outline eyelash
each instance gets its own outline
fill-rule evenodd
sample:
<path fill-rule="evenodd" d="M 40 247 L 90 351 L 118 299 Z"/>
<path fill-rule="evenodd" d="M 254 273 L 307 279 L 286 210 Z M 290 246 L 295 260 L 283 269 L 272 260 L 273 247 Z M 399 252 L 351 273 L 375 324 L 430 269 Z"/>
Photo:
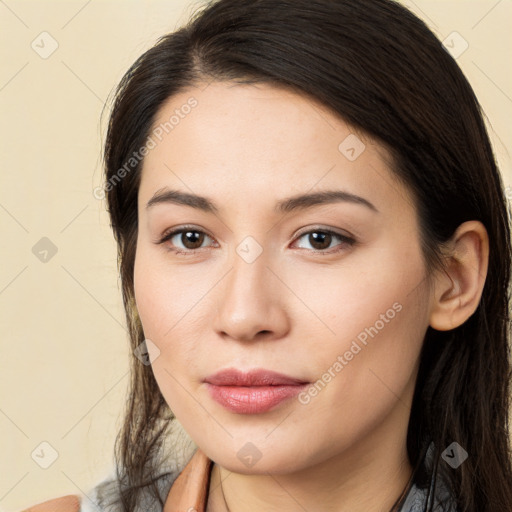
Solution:
<path fill-rule="evenodd" d="M 351 247 L 357 242 L 354 239 L 327 228 L 316 228 L 301 233 L 297 235 L 296 239 L 299 239 L 306 235 L 313 233 L 322 233 L 331 235 L 336 237 L 342 241 L 341 247 L 345 244 Z M 164 233 L 160 239 L 155 242 L 158 245 L 163 244 L 172 239 L 175 235 L 190 231 L 203 234 L 213 239 L 214 238 L 203 231 L 192 226 L 184 226 Z M 166 247 L 167 250 L 176 254 L 186 256 L 192 256 L 198 251 L 203 248 L 183 250 L 172 247 Z M 329 255 L 342 251 L 343 248 L 334 250 L 302 249 L 314 254 Z"/>

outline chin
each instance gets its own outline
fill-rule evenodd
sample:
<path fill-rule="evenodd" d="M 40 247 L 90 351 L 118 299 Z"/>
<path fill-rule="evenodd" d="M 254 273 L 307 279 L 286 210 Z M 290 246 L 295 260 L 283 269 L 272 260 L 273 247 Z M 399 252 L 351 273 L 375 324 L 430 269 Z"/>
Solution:
<path fill-rule="evenodd" d="M 253 443 L 249 441 L 245 441 L 241 443 L 236 443 L 237 447 L 235 449 L 224 447 L 217 445 L 214 450 L 209 450 L 207 446 L 203 451 L 220 466 L 232 472 L 249 475 L 282 474 L 287 474 L 295 472 L 305 464 L 297 459 L 297 454 L 296 443 L 288 448 L 281 445 L 277 451 L 277 442 L 275 447 L 267 441 L 264 447 L 257 448 L 263 444 Z M 235 453 L 229 457 L 226 452 Z"/>

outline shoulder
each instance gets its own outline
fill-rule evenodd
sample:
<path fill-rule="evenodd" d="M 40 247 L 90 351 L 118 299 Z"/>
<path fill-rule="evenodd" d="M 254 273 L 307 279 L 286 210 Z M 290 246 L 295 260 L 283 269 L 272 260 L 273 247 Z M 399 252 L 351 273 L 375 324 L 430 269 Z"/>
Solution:
<path fill-rule="evenodd" d="M 65 496 L 49 500 L 24 510 L 21 512 L 80 512 L 81 500 L 78 495 L 68 495 Z"/>
<path fill-rule="evenodd" d="M 87 491 L 83 497 L 76 495 L 67 495 L 40 503 L 20 512 L 121 512 L 121 493 L 126 487 L 124 480 L 118 480 L 117 472 L 114 468 L 109 475 Z M 183 469 L 187 462 L 177 461 L 171 456 L 163 458 L 159 463 L 154 482 L 156 485 L 160 500 L 165 500 L 169 493 L 171 487 Z M 154 512 L 155 496 L 143 485 L 140 490 L 140 499 L 143 504 L 133 512 Z"/>

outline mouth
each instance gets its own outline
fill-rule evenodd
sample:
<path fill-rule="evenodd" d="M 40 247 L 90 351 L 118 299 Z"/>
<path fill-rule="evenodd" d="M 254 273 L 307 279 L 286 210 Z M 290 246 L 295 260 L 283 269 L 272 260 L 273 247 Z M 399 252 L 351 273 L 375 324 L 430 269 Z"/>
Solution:
<path fill-rule="evenodd" d="M 256 414 L 269 411 L 286 400 L 298 394 L 307 387 L 310 383 L 306 381 L 268 370 L 260 369 L 251 371 L 246 373 L 232 368 L 228 368 L 208 377 L 204 380 L 211 397 L 222 406 L 232 412 L 240 414 Z"/>

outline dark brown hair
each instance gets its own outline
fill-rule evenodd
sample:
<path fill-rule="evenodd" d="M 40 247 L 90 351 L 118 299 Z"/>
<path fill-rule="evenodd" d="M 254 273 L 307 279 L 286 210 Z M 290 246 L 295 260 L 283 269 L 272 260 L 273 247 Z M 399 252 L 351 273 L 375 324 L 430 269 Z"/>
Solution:
<path fill-rule="evenodd" d="M 393 172 L 412 191 L 420 221 L 422 247 L 428 272 L 442 268 L 442 246 L 465 220 L 480 220 L 488 231 L 490 246 L 488 273 L 478 309 L 462 326 L 447 332 L 427 328 L 408 429 L 407 446 L 410 462 L 415 468 L 430 441 L 436 447 L 434 464 L 449 482 L 461 512 L 504 512 L 512 505 L 512 475 L 508 417 L 511 376 L 509 345 L 510 215 L 478 100 L 458 65 L 424 23 L 397 2 L 390 0 L 220 0 L 206 4 L 186 26 L 163 37 L 132 65 L 117 88 L 108 127 L 104 153 L 108 209 L 118 248 L 119 264 L 132 351 L 145 339 L 135 306 L 133 275 L 137 236 L 137 198 L 142 160 L 118 180 L 120 168 L 146 143 L 156 115 L 165 100 L 190 86 L 213 80 L 281 85 L 320 101 L 347 122 L 384 145 L 393 157 Z M 116 442 L 118 480 L 123 482 L 122 504 L 125 511 L 134 510 L 142 486 L 155 488 L 156 468 L 166 430 L 174 418 L 159 389 L 151 369 L 133 358 L 130 393 L 124 423 Z M 470 456 L 457 470 L 446 467 L 439 454 L 455 440 Z"/>

